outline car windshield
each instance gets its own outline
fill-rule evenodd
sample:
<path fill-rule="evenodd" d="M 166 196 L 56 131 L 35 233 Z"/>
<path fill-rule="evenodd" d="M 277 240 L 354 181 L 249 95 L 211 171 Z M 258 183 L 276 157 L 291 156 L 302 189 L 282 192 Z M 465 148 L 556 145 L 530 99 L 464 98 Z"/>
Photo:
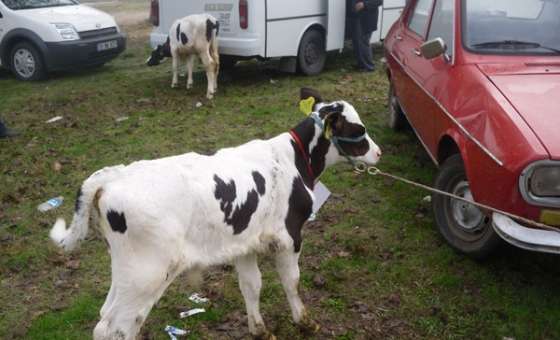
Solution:
<path fill-rule="evenodd" d="M 560 0 L 463 0 L 463 40 L 466 47 L 470 50 L 478 53 L 501 54 L 549 54 L 560 55 Z"/>
<path fill-rule="evenodd" d="M 76 5 L 80 3 L 76 0 L 1 0 L 7 7 L 13 10 L 29 9 L 50 7 L 63 6 Z"/>

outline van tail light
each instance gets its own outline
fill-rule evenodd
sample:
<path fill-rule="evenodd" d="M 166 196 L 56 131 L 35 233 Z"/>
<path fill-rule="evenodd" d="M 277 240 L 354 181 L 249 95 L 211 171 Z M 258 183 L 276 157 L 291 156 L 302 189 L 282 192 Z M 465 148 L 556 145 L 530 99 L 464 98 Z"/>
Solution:
<path fill-rule="evenodd" d="M 248 1 L 246 0 L 239 0 L 239 12 L 240 28 L 243 29 L 247 29 L 248 27 L 249 20 L 248 15 Z"/>
<path fill-rule="evenodd" d="M 150 15 L 149 19 L 153 26 L 159 26 L 160 17 L 159 16 L 159 0 L 151 0 L 150 13 Z"/>

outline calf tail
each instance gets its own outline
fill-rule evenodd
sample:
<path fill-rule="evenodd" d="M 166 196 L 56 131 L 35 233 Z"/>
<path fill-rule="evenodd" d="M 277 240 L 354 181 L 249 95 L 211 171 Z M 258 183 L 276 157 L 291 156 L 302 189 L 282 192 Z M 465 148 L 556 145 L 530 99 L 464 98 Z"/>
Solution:
<path fill-rule="evenodd" d="M 105 168 L 95 173 L 86 180 L 81 187 L 78 192 L 75 205 L 75 210 L 72 222 L 69 229 L 66 228 L 66 221 L 62 218 L 58 218 L 50 232 L 50 237 L 55 244 L 66 251 L 70 251 L 74 249 L 78 243 L 84 239 L 87 235 L 89 227 L 89 220 L 94 201 L 101 192 L 103 185 L 109 182 L 116 177 L 124 166 L 118 166 Z"/>
<path fill-rule="evenodd" d="M 212 17 L 207 20 L 207 39 L 209 43 L 209 50 L 210 54 L 215 61 L 219 64 L 219 56 L 217 38 L 219 33 L 220 25 L 219 21 Z"/>

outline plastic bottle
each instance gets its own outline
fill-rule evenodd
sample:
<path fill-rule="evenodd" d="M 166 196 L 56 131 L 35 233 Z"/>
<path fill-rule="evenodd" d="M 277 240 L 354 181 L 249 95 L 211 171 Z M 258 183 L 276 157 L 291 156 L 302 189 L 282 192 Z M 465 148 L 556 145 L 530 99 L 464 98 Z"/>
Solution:
<path fill-rule="evenodd" d="M 54 209 L 62 205 L 64 197 L 60 196 L 48 200 L 48 201 L 42 203 L 36 208 L 41 212 L 46 212 L 50 210 Z"/>

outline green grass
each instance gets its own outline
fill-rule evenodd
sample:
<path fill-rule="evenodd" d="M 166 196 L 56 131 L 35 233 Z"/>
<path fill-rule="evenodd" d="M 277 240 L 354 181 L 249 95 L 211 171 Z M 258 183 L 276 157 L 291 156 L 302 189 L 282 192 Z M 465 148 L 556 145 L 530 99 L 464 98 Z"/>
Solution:
<path fill-rule="evenodd" d="M 194 151 L 204 153 L 258 138 L 269 138 L 287 130 L 303 118 L 297 108 L 299 87 L 316 87 L 329 99 L 344 99 L 354 104 L 384 153 L 380 168 L 425 183 L 432 183 L 436 169 L 411 133 L 394 133 L 387 127 L 386 104 L 387 82 L 382 71 L 371 74 L 353 73 L 351 55 L 330 55 L 326 72 L 311 78 L 275 72 L 271 64 L 243 63 L 220 83 L 220 91 L 213 103 L 205 100 L 205 74 L 197 72 L 193 91 L 170 89 L 170 63 L 152 69 L 142 65 L 149 52 L 144 39 L 131 41 L 127 53 L 99 70 L 57 74 L 45 83 L 17 83 L 9 73 L 0 72 L 0 116 L 22 134 L 18 138 L 0 141 L 0 338 L 57 339 L 81 339 L 91 335 L 110 283 L 110 260 L 103 242 L 93 233 L 75 254 L 62 254 L 48 242 L 48 231 L 57 216 L 71 217 L 75 192 L 83 180 L 100 167 Z M 434 229 L 430 207 L 421 201 L 426 192 L 376 177 L 355 176 L 344 163 L 328 171 L 321 179 L 335 194 L 322 209 L 316 222 L 305 225 L 301 288 L 303 300 L 322 327 L 316 339 L 420 338 L 551 339 L 560 337 L 560 298 L 556 291 L 560 281 L 557 257 L 504 247 L 498 255 L 481 264 L 453 252 Z M 177 318 L 180 311 L 193 307 L 184 278 L 177 279 L 150 314 L 141 333 L 145 338 L 166 339 L 163 328 L 168 324 L 190 329 L 195 339 L 247 337 L 245 309 L 232 267 L 214 268 L 202 289 L 212 300 L 207 313 L 184 320 Z M 292 324 L 283 290 L 268 258 L 261 260 L 264 283 L 261 308 L 268 327 L 281 339 L 306 339 Z M 35 207 L 48 198 L 63 195 L 66 203 L 55 212 L 40 214 Z M 45 120 L 60 114 L 64 120 L 48 125 Z M 325 286 L 315 287 L 314 277 L 323 277 Z M 55 162 L 63 164 L 60 172 L 52 169 Z M 118 124 L 115 119 L 124 115 L 130 118 Z M 78 267 L 69 263 L 80 260 Z"/>

